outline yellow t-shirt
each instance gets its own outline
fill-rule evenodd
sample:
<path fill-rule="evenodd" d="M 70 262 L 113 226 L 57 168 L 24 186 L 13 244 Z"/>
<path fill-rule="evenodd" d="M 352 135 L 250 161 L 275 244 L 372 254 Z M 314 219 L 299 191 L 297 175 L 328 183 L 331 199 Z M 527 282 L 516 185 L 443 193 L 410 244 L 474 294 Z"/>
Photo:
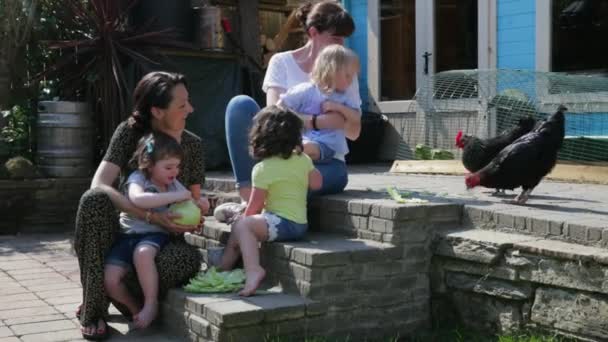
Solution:
<path fill-rule="evenodd" d="M 305 153 L 298 155 L 294 153 L 289 159 L 284 159 L 280 157 L 273 157 L 262 160 L 254 166 L 252 173 L 252 186 L 267 191 L 265 210 L 273 213 L 297 223 L 307 223 L 306 208 L 307 210 L 307 197 L 309 174 L 314 168 L 312 161 Z"/>

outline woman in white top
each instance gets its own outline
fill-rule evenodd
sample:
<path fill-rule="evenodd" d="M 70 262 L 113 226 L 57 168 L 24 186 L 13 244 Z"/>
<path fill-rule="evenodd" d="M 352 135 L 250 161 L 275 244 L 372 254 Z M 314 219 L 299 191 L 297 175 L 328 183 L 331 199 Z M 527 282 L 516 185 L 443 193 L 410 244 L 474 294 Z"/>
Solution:
<path fill-rule="evenodd" d="M 277 104 L 280 95 L 292 87 L 301 83 L 310 81 L 310 73 L 316 57 L 323 48 L 332 44 L 343 44 L 345 38 L 351 35 L 355 29 L 353 19 L 337 1 L 325 0 L 316 3 L 303 5 L 298 9 L 296 14 L 308 36 L 308 41 L 304 46 L 295 50 L 277 53 L 270 60 L 263 84 L 263 89 L 266 93 L 266 105 Z M 229 153 L 240 196 L 244 202 L 248 201 L 251 190 L 251 171 L 255 163 L 248 153 L 248 134 L 253 118 L 260 108 L 251 97 L 240 95 L 230 100 L 226 110 L 226 134 Z M 327 100 L 323 105 L 323 112 L 339 112 L 343 115 L 302 116 L 305 129 L 343 129 L 347 138 L 354 140 L 359 137 L 361 126 L 361 111 Z M 314 164 L 323 176 L 323 186 L 313 194 L 331 194 L 343 191 L 348 180 L 344 155 L 337 155 L 328 163 Z M 361 104 L 357 81 L 356 78 L 346 93 L 353 98 L 351 103 Z M 315 156 L 311 156 L 314 162 Z"/>

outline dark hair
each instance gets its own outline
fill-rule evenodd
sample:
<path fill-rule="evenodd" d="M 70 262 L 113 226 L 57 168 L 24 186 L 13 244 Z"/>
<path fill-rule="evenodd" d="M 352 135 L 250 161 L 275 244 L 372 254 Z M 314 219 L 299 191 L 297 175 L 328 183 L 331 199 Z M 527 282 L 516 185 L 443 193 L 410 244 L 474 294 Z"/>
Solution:
<path fill-rule="evenodd" d="M 294 149 L 298 155 L 303 150 L 301 133 L 302 135 L 303 124 L 300 118 L 292 111 L 273 105 L 265 108 L 256 114 L 250 134 L 250 147 L 253 158 L 258 160 L 276 156 L 287 159 L 294 153 Z"/>
<path fill-rule="evenodd" d="M 133 98 L 133 103 L 134 107 L 133 112 L 128 121 L 129 126 L 137 129 L 143 132 L 149 132 L 151 129 L 151 108 L 156 107 L 164 109 L 168 108 L 169 104 L 173 99 L 172 91 L 177 85 L 182 84 L 187 87 L 187 83 L 185 78 L 182 74 L 166 72 L 156 71 L 147 74 L 139 81 L 134 91 Z"/>
<path fill-rule="evenodd" d="M 176 158 L 182 161 L 184 155 L 183 150 L 179 143 L 172 137 L 162 132 L 155 132 L 145 135 L 141 138 L 130 162 L 133 167 L 138 169 L 143 172 L 146 177 L 150 179 L 149 169 L 155 165 L 158 161 L 169 158 Z"/>
<path fill-rule="evenodd" d="M 301 23 L 306 33 L 310 27 L 314 27 L 321 33 L 329 30 L 333 35 L 343 37 L 348 37 L 355 31 L 355 25 L 351 16 L 342 6 L 339 2 L 331 0 L 326 0 L 315 3 L 309 2 L 299 7 L 296 11 L 296 17 Z"/>

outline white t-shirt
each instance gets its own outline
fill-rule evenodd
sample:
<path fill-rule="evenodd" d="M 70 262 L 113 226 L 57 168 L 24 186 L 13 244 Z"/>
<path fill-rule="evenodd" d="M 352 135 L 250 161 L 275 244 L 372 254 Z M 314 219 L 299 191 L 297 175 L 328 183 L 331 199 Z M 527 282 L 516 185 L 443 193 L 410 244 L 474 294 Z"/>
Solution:
<path fill-rule="evenodd" d="M 294 58 L 292 51 L 284 51 L 286 52 L 277 53 L 271 57 L 265 76 L 262 87 L 263 92 L 267 92 L 270 87 L 275 87 L 282 88 L 286 90 L 299 84 L 306 82 L 310 82 L 310 75 L 302 70 Z M 344 94 L 349 98 L 349 103 L 353 104 L 357 104 L 357 108 L 361 107 L 361 100 L 359 90 L 358 79 L 356 77 Z M 336 159 L 344 160 L 344 156 L 336 155 Z"/>

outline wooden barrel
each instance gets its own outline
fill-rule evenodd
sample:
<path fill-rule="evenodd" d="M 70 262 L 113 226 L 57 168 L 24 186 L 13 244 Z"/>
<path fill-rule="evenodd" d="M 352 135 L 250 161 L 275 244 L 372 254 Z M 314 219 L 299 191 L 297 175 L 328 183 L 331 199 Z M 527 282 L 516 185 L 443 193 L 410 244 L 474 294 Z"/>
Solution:
<path fill-rule="evenodd" d="M 94 149 L 94 123 L 90 107 L 87 103 L 79 102 L 51 101 L 41 101 L 38 106 L 37 135 L 37 164 L 40 170 L 50 177 L 62 178 L 77 177 L 87 177 L 91 175 Z"/>
<path fill-rule="evenodd" d="M 197 8 L 198 12 L 196 38 L 196 42 L 200 48 L 211 50 L 224 50 L 225 46 L 225 39 L 223 29 L 221 25 L 222 11 L 220 7 L 214 6 L 204 6 L 200 8 Z"/>

